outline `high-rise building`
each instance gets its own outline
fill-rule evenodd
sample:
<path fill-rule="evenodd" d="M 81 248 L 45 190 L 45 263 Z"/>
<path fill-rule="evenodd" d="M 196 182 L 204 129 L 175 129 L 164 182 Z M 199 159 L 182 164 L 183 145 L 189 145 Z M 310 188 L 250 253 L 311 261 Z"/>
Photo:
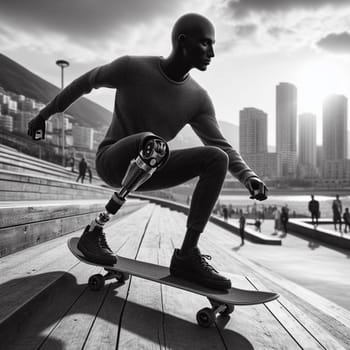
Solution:
<path fill-rule="evenodd" d="M 282 172 L 282 176 L 295 177 L 296 175 L 297 159 L 297 90 L 295 86 L 289 83 L 281 82 L 276 87 L 276 152 L 281 155 Z"/>
<path fill-rule="evenodd" d="M 261 110 L 251 107 L 249 108 L 245 108 L 240 111 L 239 140 L 240 153 L 249 166 L 260 176 L 266 178 L 273 178 L 280 177 L 281 173 L 280 168 L 280 156 L 276 153 L 268 153 L 267 136 L 267 114 Z"/>
<path fill-rule="evenodd" d="M 342 95 L 330 95 L 325 100 L 323 104 L 323 154 L 324 160 L 342 160 L 347 159 L 347 112 L 347 98 Z"/>
<path fill-rule="evenodd" d="M 316 166 L 317 158 L 316 128 L 316 115 L 309 113 L 305 113 L 300 115 L 299 116 L 299 122 L 298 127 L 299 133 L 299 146 L 298 159 L 300 164 Z"/>
<path fill-rule="evenodd" d="M 258 109 L 250 107 L 251 108 L 245 108 L 240 111 L 239 134 L 240 135 L 239 142 L 239 148 L 241 154 L 250 154 L 267 153 L 267 114 L 264 112 Z"/>

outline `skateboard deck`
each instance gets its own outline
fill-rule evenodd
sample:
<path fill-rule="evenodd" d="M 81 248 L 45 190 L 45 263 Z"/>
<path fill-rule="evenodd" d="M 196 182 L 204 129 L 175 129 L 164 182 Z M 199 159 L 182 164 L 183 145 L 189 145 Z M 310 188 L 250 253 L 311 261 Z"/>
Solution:
<path fill-rule="evenodd" d="M 280 296 L 273 292 L 250 290 L 241 289 L 233 287 L 227 290 L 218 290 L 205 287 L 193 282 L 172 276 L 168 267 L 118 256 L 116 264 L 112 266 L 96 264 L 86 259 L 77 247 L 79 237 L 74 237 L 68 240 L 68 246 L 73 255 L 83 262 L 89 264 L 103 267 L 107 272 L 106 276 L 98 275 L 94 275 L 89 278 L 89 287 L 94 290 L 98 290 L 103 288 L 105 280 L 116 278 L 118 281 L 123 282 L 128 279 L 130 275 L 163 284 L 207 297 L 212 305 L 212 309 L 206 308 L 201 310 L 197 313 L 197 321 L 202 326 L 207 327 L 215 321 L 215 316 L 218 312 L 222 315 L 229 315 L 234 309 L 234 305 L 252 305 L 265 303 L 276 299 Z M 208 318 L 209 325 L 205 325 L 203 321 Z M 198 318 L 201 317 L 201 322 Z"/>

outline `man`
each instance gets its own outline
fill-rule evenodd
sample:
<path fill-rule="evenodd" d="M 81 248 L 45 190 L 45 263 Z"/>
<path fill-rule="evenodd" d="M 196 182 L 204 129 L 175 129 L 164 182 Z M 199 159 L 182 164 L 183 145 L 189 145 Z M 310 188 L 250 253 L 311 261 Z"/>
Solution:
<path fill-rule="evenodd" d="M 231 281 L 218 273 L 206 260 L 207 255 L 202 255 L 197 246 L 200 235 L 203 231 L 218 197 L 226 175 L 227 169 L 245 185 L 254 199 L 263 200 L 267 198 L 267 189 L 265 185 L 224 138 L 219 129 L 211 100 L 205 90 L 190 76 L 189 71 L 194 68 L 205 72 L 214 55 L 215 31 L 211 22 L 206 18 L 197 14 L 187 14 L 178 19 L 172 30 L 172 51 L 167 58 L 155 56 L 147 57 L 123 56 L 109 64 L 96 68 L 75 80 L 50 102 L 29 125 L 29 134 L 35 137 L 36 130 L 45 128 L 45 121 L 50 115 L 64 110 L 84 93 L 90 92 L 93 88 L 108 87 L 117 89 L 114 116 L 105 138 L 99 146 L 96 158 L 96 169 L 100 177 L 109 185 L 117 188 L 121 187 L 120 193 L 116 191 L 106 206 L 106 210 L 88 225 L 80 239 L 78 247 L 89 260 L 105 264 L 113 264 L 117 262 L 117 258 L 107 244 L 102 226 L 109 220 L 110 215 L 115 214 L 123 204 L 128 193 L 133 190 L 143 191 L 161 189 L 178 185 L 198 176 L 199 180 L 193 193 L 184 241 L 180 249 L 175 249 L 170 266 L 171 273 L 176 276 L 195 281 L 208 287 L 219 289 L 231 288 Z M 190 124 L 205 146 L 188 149 L 169 151 L 167 144 L 186 124 Z"/>
<path fill-rule="evenodd" d="M 314 195 L 312 193 L 311 198 L 311 199 L 308 204 L 308 209 L 311 214 L 312 223 L 314 226 L 314 227 L 318 226 L 319 212 L 319 203 L 318 201 L 314 199 Z"/>
<path fill-rule="evenodd" d="M 79 174 L 76 180 L 78 183 L 81 178 L 81 183 L 83 183 L 85 178 L 86 173 L 88 165 L 87 164 L 84 157 L 82 157 L 81 161 L 79 163 Z"/>
<path fill-rule="evenodd" d="M 240 209 L 239 214 L 240 214 L 239 221 L 239 229 L 241 240 L 241 245 L 244 245 L 245 226 L 246 220 L 245 215 L 244 217 L 243 211 L 244 210 Z"/>
<path fill-rule="evenodd" d="M 342 203 L 340 199 L 338 193 L 336 196 L 336 199 L 334 199 L 332 204 L 333 218 L 334 228 L 336 232 L 337 230 L 337 222 L 339 225 L 339 231 L 341 234 L 342 230 L 342 222 L 341 218 L 342 214 Z"/>

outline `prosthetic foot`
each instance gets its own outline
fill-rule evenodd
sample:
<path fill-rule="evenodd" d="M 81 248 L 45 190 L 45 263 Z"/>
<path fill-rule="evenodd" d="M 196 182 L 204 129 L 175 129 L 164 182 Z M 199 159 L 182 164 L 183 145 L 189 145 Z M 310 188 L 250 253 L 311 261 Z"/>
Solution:
<path fill-rule="evenodd" d="M 122 181 L 122 186 L 119 192 L 115 192 L 105 207 L 105 211 L 99 214 L 85 229 L 78 243 L 78 248 L 84 255 L 87 259 L 95 263 L 106 265 L 112 265 L 117 263 L 117 258 L 108 245 L 103 231 L 103 227 L 110 219 L 111 215 L 115 215 L 125 202 L 127 196 L 130 192 L 135 190 L 151 177 L 154 172 L 165 164 L 169 156 L 169 149 L 167 143 L 160 137 L 150 134 L 143 138 L 140 145 L 139 153 L 136 159 L 132 160 Z"/>

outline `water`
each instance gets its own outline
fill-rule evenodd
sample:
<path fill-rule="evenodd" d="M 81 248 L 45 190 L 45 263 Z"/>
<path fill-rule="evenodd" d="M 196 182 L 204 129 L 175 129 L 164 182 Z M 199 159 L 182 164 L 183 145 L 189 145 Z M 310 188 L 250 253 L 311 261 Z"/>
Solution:
<path fill-rule="evenodd" d="M 268 197 L 268 199 L 262 202 L 249 199 L 249 195 L 221 195 L 219 199 L 220 204 L 232 205 L 235 208 L 239 208 L 246 209 L 248 205 L 251 209 L 255 204 L 258 211 L 264 207 L 275 206 L 281 207 L 287 204 L 291 215 L 294 210 L 299 215 L 310 216 L 308 209 L 308 203 L 311 199 L 310 195 L 272 195 Z M 332 218 L 333 215 L 332 210 L 332 203 L 335 198 L 334 196 L 315 195 L 315 199 L 319 201 L 320 204 L 321 218 Z M 350 207 L 350 196 L 344 196 L 340 198 L 342 202 L 344 211 L 346 207 Z"/>

